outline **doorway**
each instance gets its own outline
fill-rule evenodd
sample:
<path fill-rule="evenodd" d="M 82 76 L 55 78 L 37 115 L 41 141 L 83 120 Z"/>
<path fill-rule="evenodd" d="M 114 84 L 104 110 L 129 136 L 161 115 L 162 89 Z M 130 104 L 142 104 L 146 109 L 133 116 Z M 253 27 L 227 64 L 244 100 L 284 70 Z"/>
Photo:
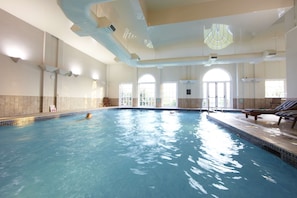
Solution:
<path fill-rule="evenodd" d="M 221 69 L 212 69 L 205 74 L 203 78 L 203 102 L 202 106 L 205 108 L 212 109 L 216 110 L 221 109 L 231 108 L 231 91 L 230 77 L 228 73 Z"/>

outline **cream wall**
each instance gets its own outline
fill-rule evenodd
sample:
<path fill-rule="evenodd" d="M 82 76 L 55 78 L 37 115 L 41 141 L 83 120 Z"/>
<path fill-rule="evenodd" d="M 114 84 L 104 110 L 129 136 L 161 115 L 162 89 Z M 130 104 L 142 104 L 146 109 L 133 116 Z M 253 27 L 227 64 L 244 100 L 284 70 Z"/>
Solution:
<path fill-rule="evenodd" d="M 296 27 L 287 33 L 287 51 L 286 55 L 287 61 L 287 89 L 288 93 L 287 97 L 290 98 L 297 98 L 297 89 L 296 85 L 297 79 L 297 41 L 297 29 Z"/>
<path fill-rule="evenodd" d="M 40 96 L 41 71 L 39 67 L 35 65 L 26 62 L 20 63 L 21 61 L 14 63 L 8 56 L 0 55 L 1 64 L 0 65 L 1 70 L 0 75 L 0 87 L 1 95 L 19 95 L 36 96 Z"/>
<path fill-rule="evenodd" d="M 123 64 L 109 65 L 109 72 L 108 76 L 109 82 L 108 88 L 109 92 L 109 97 L 113 99 L 115 105 L 117 105 L 118 99 L 119 85 L 122 83 L 133 83 L 133 95 L 137 100 L 137 89 L 138 79 L 143 75 L 150 74 L 156 78 L 156 99 L 161 98 L 161 84 L 167 82 L 176 82 L 178 86 L 178 93 L 179 107 L 200 108 L 202 104 L 203 94 L 203 77 L 210 69 L 219 68 L 225 70 L 229 75 L 232 83 L 231 90 L 231 96 L 233 99 L 231 102 L 233 108 L 247 108 L 254 107 L 265 108 L 269 104 L 270 99 L 265 98 L 265 79 L 286 79 L 286 61 L 276 61 L 274 62 L 263 62 L 256 64 L 241 64 L 219 65 L 214 65 L 209 67 L 199 66 L 189 66 L 154 68 L 134 68 Z M 246 77 L 251 78 L 257 78 L 261 80 L 258 82 L 243 82 L 241 79 Z M 181 83 L 180 80 L 195 80 L 195 83 Z M 186 89 L 191 89 L 191 95 L 186 94 Z"/>
<path fill-rule="evenodd" d="M 1 10 L 0 11 L 0 26 L 1 24 L 0 38 L 0 117 L 30 114 L 34 113 L 49 112 L 49 105 L 55 104 L 58 111 L 67 111 L 98 108 L 102 104 L 102 99 L 105 95 L 106 77 L 106 65 L 93 58 L 66 44 L 61 40 L 30 25 Z M 60 70 L 68 72 L 72 72 L 80 75 L 77 77 L 65 75 L 58 72 Z M 10 56 L 22 58 L 16 63 L 10 59 Z M 99 78 L 93 81 L 93 77 Z M 47 67 L 53 69 L 48 71 Z"/>
<path fill-rule="evenodd" d="M 265 96 L 265 80 L 271 80 L 275 79 L 280 80 L 285 80 L 286 78 L 286 61 L 277 61 L 273 62 L 272 61 L 268 62 L 263 62 L 256 64 L 243 64 L 238 67 L 238 71 L 239 87 L 242 87 L 239 91 L 239 97 L 246 98 L 264 98 Z M 250 81 L 246 82 L 241 81 L 242 78 L 256 78 L 257 82 Z"/>
<path fill-rule="evenodd" d="M 201 107 L 203 96 L 203 77 L 208 70 L 215 68 L 222 68 L 231 76 L 232 88 L 233 108 L 264 107 L 267 103 L 264 94 L 265 79 L 285 79 L 288 75 L 288 96 L 296 97 L 294 85 L 296 69 L 295 62 L 295 40 L 296 30 L 286 36 L 291 37 L 289 58 L 293 60 L 288 63 L 290 69 L 287 69 L 285 61 L 263 62 L 252 64 L 243 64 L 213 65 L 209 67 L 190 65 L 175 67 L 134 68 L 123 64 L 105 65 L 97 60 L 66 44 L 62 40 L 35 28 L 28 24 L 1 10 L 0 15 L 0 23 L 1 27 L 0 36 L 0 117 L 33 113 L 48 112 L 49 104 L 55 104 L 60 111 L 95 108 L 99 107 L 104 96 L 110 97 L 113 105 L 118 105 L 119 87 L 120 83 L 133 83 L 133 99 L 137 102 L 137 88 L 138 80 L 142 75 L 149 74 L 153 75 L 156 80 L 156 98 L 161 100 L 161 85 L 165 82 L 176 82 L 178 86 L 178 107 L 197 108 Z M 245 77 L 262 79 L 256 83 L 245 83 L 240 80 Z M 58 72 L 59 68 L 63 71 L 79 74 L 78 77 L 63 75 Z M 21 56 L 22 60 L 16 63 L 11 60 L 8 56 Z M 57 70 L 56 73 L 44 70 L 45 64 Z M 179 80 L 195 80 L 195 83 L 183 84 Z M 8 46 L 20 51 L 11 50 L 14 54 L 9 54 Z M 186 94 L 186 89 L 191 89 L 191 95 Z M 95 75 L 99 79 L 95 81 L 92 79 Z M 133 106 L 138 106 L 135 101 Z M 283 47 L 282 43 L 277 45 Z"/>

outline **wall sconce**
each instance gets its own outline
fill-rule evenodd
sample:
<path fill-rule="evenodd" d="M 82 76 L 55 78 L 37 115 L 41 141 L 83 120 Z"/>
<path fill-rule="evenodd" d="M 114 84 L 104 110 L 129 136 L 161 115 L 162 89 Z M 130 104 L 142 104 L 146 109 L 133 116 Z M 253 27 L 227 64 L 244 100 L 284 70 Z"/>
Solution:
<path fill-rule="evenodd" d="M 57 70 L 57 73 L 63 75 L 63 76 L 67 76 L 71 77 L 72 76 L 72 72 L 71 71 L 67 71 L 62 69 Z"/>
<path fill-rule="evenodd" d="M 17 63 L 20 60 L 27 60 L 28 58 L 28 53 L 25 46 L 21 46 L 23 45 L 20 43 L 16 43 L 16 41 L 13 41 L 8 39 L 4 41 L 3 45 L 1 47 L 3 50 L 3 54 L 10 58 L 13 62 Z"/>
<path fill-rule="evenodd" d="M 21 58 L 17 57 L 10 57 L 10 58 L 13 62 L 17 63 Z"/>
<path fill-rule="evenodd" d="M 71 70 L 70 70 L 73 76 L 76 77 L 80 76 L 82 74 L 82 70 L 80 65 L 73 63 L 75 64 L 71 64 Z"/>
<path fill-rule="evenodd" d="M 39 65 L 41 69 L 43 69 L 45 71 L 52 73 L 56 72 L 58 69 L 58 68 L 53 66 L 47 65 L 42 65 L 44 64 L 40 65 Z"/>
<path fill-rule="evenodd" d="M 70 71 L 66 73 L 65 76 L 66 76 L 70 77 L 74 74 Z"/>
<path fill-rule="evenodd" d="M 99 76 L 98 73 L 94 73 L 92 74 L 92 78 L 94 81 L 98 81 L 99 80 Z"/>

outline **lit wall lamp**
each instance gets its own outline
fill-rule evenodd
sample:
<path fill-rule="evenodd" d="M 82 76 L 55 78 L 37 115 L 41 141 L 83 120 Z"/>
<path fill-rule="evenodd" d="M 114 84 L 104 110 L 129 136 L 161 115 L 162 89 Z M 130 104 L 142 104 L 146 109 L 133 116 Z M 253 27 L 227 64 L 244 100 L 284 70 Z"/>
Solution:
<path fill-rule="evenodd" d="M 3 51 L 3 55 L 4 54 L 8 57 L 14 62 L 16 63 L 20 60 L 27 60 L 28 58 L 28 50 L 26 50 L 26 47 L 19 43 L 16 43 L 16 41 L 14 41 L 7 39 L 9 40 L 3 40 L 3 46 L 1 43 L 1 47 Z"/>
<path fill-rule="evenodd" d="M 99 79 L 99 75 L 97 73 L 93 73 L 92 75 L 92 79 L 95 81 L 98 81 Z"/>
<path fill-rule="evenodd" d="M 76 64 L 72 64 L 71 69 L 72 75 L 75 77 L 77 77 L 81 75 L 82 73 L 81 67 L 80 66 Z"/>
<path fill-rule="evenodd" d="M 13 62 L 17 63 L 21 58 L 17 57 L 10 57 Z"/>

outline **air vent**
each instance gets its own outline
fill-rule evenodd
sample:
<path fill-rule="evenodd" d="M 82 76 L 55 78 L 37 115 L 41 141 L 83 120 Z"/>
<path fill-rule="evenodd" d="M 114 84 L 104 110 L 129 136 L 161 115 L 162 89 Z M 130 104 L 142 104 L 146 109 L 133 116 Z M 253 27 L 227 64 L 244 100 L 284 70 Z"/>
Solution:
<path fill-rule="evenodd" d="M 218 57 L 217 58 L 217 54 L 210 54 L 209 57 L 208 61 L 203 65 L 206 66 L 210 66 L 215 63 Z"/>
<path fill-rule="evenodd" d="M 137 54 L 133 53 L 131 55 L 131 59 L 134 60 L 135 60 L 139 61 L 140 59 L 140 58 Z"/>
<path fill-rule="evenodd" d="M 218 56 L 217 58 L 217 54 L 210 54 L 209 56 L 209 60 L 212 61 L 213 61 L 217 60 Z"/>
<path fill-rule="evenodd" d="M 267 58 L 272 57 L 277 55 L 275 54 L 277 54 L 275 50 L 268 50 L 264 51 L 264 52 L 263 56 Z"/>
<path fill-rule="evenodd" d="M 116 29 L 112 24 L 111 26 L 110 24 L 109 29 L 114 32 Z"/>
<path fill-rule="evenodd" d="M 114 25 L 113 26 L 111 22 L 108 18 L 107 20 L 107 17 L 98 17 L 97 19 L 97 23 L 99 28 L 104 28 L 106 32 L 114 32 L 116 29 Z"/>

